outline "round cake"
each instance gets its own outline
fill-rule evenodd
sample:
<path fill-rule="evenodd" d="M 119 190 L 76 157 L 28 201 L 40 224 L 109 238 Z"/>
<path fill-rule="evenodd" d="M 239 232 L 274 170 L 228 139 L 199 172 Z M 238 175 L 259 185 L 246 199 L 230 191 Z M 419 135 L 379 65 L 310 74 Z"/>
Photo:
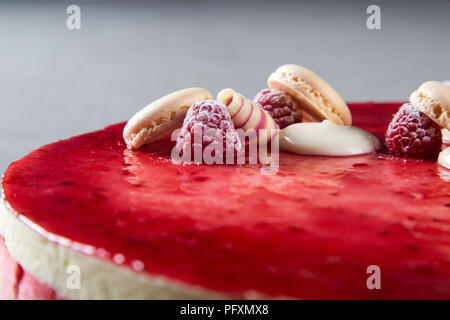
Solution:
<path fill-rule="evenodd" d="M 185 299 L 251 298 L 338 299 L 450 299 L 450 172 L 432 161 L 408 159 L 389 156 L 383 150 L 365 155 L 346 157 L 304 156 L 281 152 L 278 174 L 260 175 L 261 165 L 222 165 L 172 164 L 170 153 L 175 143 L 166 138 L 133 151 L 128 149 L 122 137 L 125 123 L 121 123 L 93 132 L 44 146 L 11 164 L 3 176 L 0 215 L 0 298 L 51 299 Z M 383 140 L 386 129 L 400 103 L 349 103 L 354 124 Z M 380 285 L 376 289 L 367 285 L 373 266 L 379 267 Z"/>

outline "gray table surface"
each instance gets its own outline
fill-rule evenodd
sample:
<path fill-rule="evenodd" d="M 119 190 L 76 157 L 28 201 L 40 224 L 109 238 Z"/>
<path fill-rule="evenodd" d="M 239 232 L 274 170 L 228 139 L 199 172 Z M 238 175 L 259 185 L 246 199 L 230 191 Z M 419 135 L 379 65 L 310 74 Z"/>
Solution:
<path fill-rule="evenodd" d="M 198 1 L 190 4 L 173 2 L 129 3 L 75 1 L 81 8 L 82 29 L 71 31 L 66 28 L 66 9 L 71 1 L 37 3 L 29 2 L 0 2 L 0 171 L 4 171 L 8 164 L 41 145 L 128 119 L 135 112 L 153 100 L 173 90 L 193 86 L 205 87 L 215 93 L 226 87 L 231 87 L 251 97 L 262 88 L 269 73 L 281 64 L 292 63 L 301 64 L 315 71 L 329 82 L 347 101 L 366 100 L 405 100 L 420 83 L 427 80 L 450 79 L 450 1 L 416 2 L 369 1 L 338 2 L 326 1 L 291 2 L 245 1 L 226 2 Z M 380 5 L 382 30 L 366 29 L 366 7 L 373 3 Z"/>

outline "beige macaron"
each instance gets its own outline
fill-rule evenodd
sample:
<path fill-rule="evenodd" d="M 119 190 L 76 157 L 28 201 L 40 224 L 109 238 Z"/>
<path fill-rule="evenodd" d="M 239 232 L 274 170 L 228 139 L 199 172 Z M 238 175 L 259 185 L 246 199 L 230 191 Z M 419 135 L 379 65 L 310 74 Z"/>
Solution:
<path fill-rule="evenodd" d="M 280 67 L 270 75 L 267 81 L 269 88 L 276 89 L 283 91 L 288 94 L 298 103 L 300 108 L 304 111 L 306 118 L 310 118 L 314 121 L 321 121 L 327 119 L 339 125 L 351 125 L 352 121 L 352 116 L 345 102 L 335 90 L 325 81 L 313 72 L 301 66 L 290 64 Z"/>
<path fill-rule="evenodd" d="M 427 81 L 411 94 L 409 99 L 411 103 L 422 112 L 424 113 L 443 128 L 450 129 L 450 86 L 446 85 L 445 83 L 436 81 Z"/>
<path fill-rule="evenodd" d="M 144 145 L 164 138 L 170 136 L 173 130 L 181 126 L 188 109 L 194 102 L 212 99 L 211 93 L 203 88 L 186 88 L 169 94 L 153 102 L 134 115 L 127 123 L 123 131 L 123 137 L 128 147 L 132 149 L 137 149 Z"/>

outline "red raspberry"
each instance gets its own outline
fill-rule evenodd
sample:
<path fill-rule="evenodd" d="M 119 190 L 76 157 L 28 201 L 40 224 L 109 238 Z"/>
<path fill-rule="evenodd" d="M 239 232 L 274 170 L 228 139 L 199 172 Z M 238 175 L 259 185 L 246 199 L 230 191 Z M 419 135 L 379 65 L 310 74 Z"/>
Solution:
<path fill-rule="evenodd" d="M 223 144 L 223 159 L 226 159 L 226 153 L 227 147 L 233 150 L 233 156 L 241 152 L 243 147 L 226 106 L 221 103 L 214 100 L 206 100 L 194 103 L 189 109 L 184 120 L 183 125 L 177 139 L 176 147 L 181 157 L 188 149 L 186 148 L 191 148 L 191 160 L 194 161 L 194 152 L 204 151 L 207 146 L 211 145 L 211 156 L 215 157 L 215 149 L 220 148 L 220 143 Z M 199 140 L 201 144 L 196 142 L 194 135 L 197 131 L 200 136 Z M 219 136 L 222 139 L 218 140 Z"/>
<path fill-rule="evenodd" d="M 261 91 L 257 94 L 253 100 L 258 103 L 271 115 L 275 122 L 279 125 L 280 129 L 282 129 L 290 125 L 295 123 L 302 122 L 302 115 L 300 110 L 297 104 L 290 96 L 283 92 L 279 90 L 266 88 Z"/>
<path fill-rule="evenodd" d="M 387 129 L 385 142 L 390 153 L 397 156 L 403 156 L 415 158 L 435 158 L 440 153 L 442 142 L 441 127 L 419 110 L 409 103 L 405 103 L 394 116 Z"/>

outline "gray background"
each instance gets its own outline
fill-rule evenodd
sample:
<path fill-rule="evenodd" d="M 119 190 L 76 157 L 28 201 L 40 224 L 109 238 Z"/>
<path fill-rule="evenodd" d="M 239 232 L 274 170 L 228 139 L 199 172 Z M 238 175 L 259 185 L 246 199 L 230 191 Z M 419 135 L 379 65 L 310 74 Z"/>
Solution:
<path fill-rule="evenodd" d="M 278 66 L 287 63 L 301 64 L 315 71 L 333 85 L 346 101 L 367 100 L 404 100 L 422 81 L 450 79 L 450 1 L 444 0 L 418 2 L 368 1 L 339 2 L 325 1 L 253 1 L 217 2 L 213 1 L 177 2 L 94 2 L 90 1 L 24 2 L 0 2 L 0 172 L 10 163 L 41 145 L 127 119 L 139 109 L 160 96 L 182 87 L 199 86 L 207 88 L 215 94 L 224 87 L 231 87 L 251 97 L 264 86 L 268 74 Z M 81 6 L 82 30 L 69 31 L 66 27 L 66 7 L 75 3 Z M 366 28 L 366 7 L 377 3 L 381 8 L 382 30 L 371 31 Z"/>

